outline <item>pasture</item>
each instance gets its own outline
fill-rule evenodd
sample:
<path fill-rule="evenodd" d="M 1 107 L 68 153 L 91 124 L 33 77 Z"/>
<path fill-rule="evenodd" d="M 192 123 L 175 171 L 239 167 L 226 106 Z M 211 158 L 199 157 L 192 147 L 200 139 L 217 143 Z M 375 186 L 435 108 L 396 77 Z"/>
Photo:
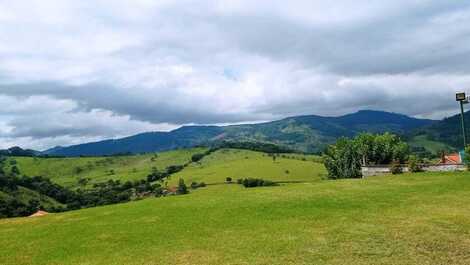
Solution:
<path fill-rule="evenodd" d="M 334 181 L 314 181 L 284 184 L 280 186 L 245 189 L 239 185 L 231 184 L 215 185 L 193 191 L 189 195 L 150 199 L 124 204 L 93 208 L 35 218 L 0 219 L 0 264 L 165 264 L 370 264 L 470 264 L 470 173 L 460 173 L 425 173 Z M 223 179 L 229 171 L 224 171 L 216 179 Z M 264 164 L 254 163 L 249 165 L 261 168 Z"/>

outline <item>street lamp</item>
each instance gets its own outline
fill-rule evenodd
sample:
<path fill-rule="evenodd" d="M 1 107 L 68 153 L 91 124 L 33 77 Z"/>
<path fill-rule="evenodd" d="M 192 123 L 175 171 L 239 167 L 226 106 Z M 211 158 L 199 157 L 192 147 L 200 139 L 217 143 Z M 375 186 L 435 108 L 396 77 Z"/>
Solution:
<path fill-rule="evenodd" d="M 456 96 L 456 101 L 460 102 L 461 112 L 461 121 L 463 137 L 464 148 L 468 147 L 467 146 L 466 135 L 466 131 L 464 115 L 464 104 L 468 104 L 469 102 L 468 97 L 467 99 L 466 93 L 457 93 Z"/>

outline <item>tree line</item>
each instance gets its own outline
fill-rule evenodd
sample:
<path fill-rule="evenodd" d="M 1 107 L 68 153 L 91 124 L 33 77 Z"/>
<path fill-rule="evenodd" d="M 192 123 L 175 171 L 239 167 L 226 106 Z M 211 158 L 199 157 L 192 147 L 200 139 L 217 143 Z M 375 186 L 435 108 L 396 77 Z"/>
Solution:
<path fill-rule="evenodd" d="M 172 175 L 181 171 L 192 162 L 198 162 L 206 156 L 215 151 L 215 149 L 211 149 L 206 152 L 193 155 L 190 161 L 183 165 L 172 165 L 161 171 L 154 168 L 150 174 L 144 179 L 133 181 L 122 182 L 118 180 L 109 180 L 105 182 L 93 184 L 92 188 L 81 188 L 74 190 L 60 185 L 53 182 L 49 179 L 41 176 L 30 177 L 25 175 L 20 176 L 20 171 L 8 173 L 4 172 L 5 158 L 0 156 L 0 191 L 8 195 L 0 198 L 0 218 L 5 217 L 11 217 L 28 216 L 41 209 L 51 212 L 59 212 L 112 204 L 121 203 L 150 196 L 154 196 L 179 195 L 189 193 L 188 188 L 182 179 L 178 183 L 178 185 L 175 190 L 170 190 L 165 182 Z M 21 187 L 26 188 L 53 199 L 64 206 L 58 206 L 46 208 L 40 201 L 33 199 L 26 202 L 22 201 L 19 197 L 19 191 Z M 206 186 L 202 183 L 191 183 L 193 189 Z"/>

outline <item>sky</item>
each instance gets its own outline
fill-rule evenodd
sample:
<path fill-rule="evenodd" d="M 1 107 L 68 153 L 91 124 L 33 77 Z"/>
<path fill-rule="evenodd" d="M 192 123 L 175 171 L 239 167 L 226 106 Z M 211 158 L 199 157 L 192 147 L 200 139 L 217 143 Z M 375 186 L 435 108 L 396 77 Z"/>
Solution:
<path fill-rule="evenodd" d="M 275 120 L 290 116 L 310 114 L 336 116 L 364 109 L 391 111 L 417 117 L 439 119 L 459 112 L 454 92 L 470 90 L 470 2 L 457 0 L 324 1 L 230 0 L 213 1 L 161 0 L 104 0 L 82 1 L 54 0 L 0 0 L 0 149 L 16 145 L 42 150 L 58 145 L 67 145 L 131 135 L 147 131 L 168 131 L 187 124 L 229 124 Z"/>

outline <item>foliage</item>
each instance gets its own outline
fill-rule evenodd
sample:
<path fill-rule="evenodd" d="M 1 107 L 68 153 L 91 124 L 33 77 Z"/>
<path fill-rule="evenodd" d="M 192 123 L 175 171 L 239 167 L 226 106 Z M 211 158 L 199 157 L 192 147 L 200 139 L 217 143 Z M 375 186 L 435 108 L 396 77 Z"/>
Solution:
<path fill-rule="evenodd" d="M 184 181 L 184 179 L 179 179 L 178 185 L 176 193 L 179 195 L 188 194 L 189 192 L 187 187 Z"/>
<path fill-rule="evenodd" d="M 254 178 L 246 178 L 241 181 L 243 186 L 246 188 L 258 187 L 271 186 L 277 186 L 278 184 L 272 181 Z"/>
<path fill-rule="evenodd" d="M 464 156 L 463 161 L 469 171 L 470 169 L 470 146 L 467 146 L 464 151 Z"/>
<path fill-rule="evenodd" d="M 420 167 L 420 162 L 416 156 L 411 154 L 408 160 L 408 167 L 410 172 L 413 173 L 421 172 L 422 170 L 421 165 Z"/>
<path fill-rule="evenodd" d="M 328 147 L 325 153 L 325 158 L 324 162 L 325 166 L 328 171 L 328 176 L 330 179 L 351 178 L 357 178 L 361 177 L 361 167 L 360 160 L 361 156 L 354 141 L 345 138 L 341 138 L 335 145 Z"/>
<path fill-rule="evenodd" d="M 192 182 L 190 186 L 191 186 L 192 189 L 197 189 L 199 188 L 206 187 L 206 184 L 203 182 L 199 183 L 197 182 Z"/>
<path fill-rule="evenodd" d="M 197 153 L 199 154 L 194 154 L 191 159 L 194 163 L 198 162 L 204 158 L 205 154 Z"/>
<path fill-rule="evenodd" d="M 215 264 L 219 265 L 238 264 L 359 264 L 364 265 L 391 264 L 416 265 L 427 264 L 467 265 L 470 259 L 468 255 L 470 196 L 463 196 L 470 191 L 470 173 L 442 172 L 438 173 L 420 173 L 397 178 L 386 176 L 380 179 L 372 178 L 361 181 L 347 180 L 339 182 L 324 181 L 313 185 L 291 183 L 275 188 L 244 189 L 233 185 L 216 185 L 200 191 L 193 195 L 140 201 L 127 205 L 114 205 L 34 219 L 0 220 L 0 264 L 58 264 L 62 265 L 89 264 L 101 265 L 112 264 L 140 265 L 145 264 Z M 393 255 L 395 250 L 405 250 Z"/>
<path fill-rule="evenodd" d="M 409 153 L 409 148 L 407 144 L 400 140 L 398 136 L 387 133 L 374 135 L 374 134 L 363 133 L 352 139 L 342 138 L 338 140 L 336 144 L 328 147 L 325 152 L 324 163 L 328 171 L 328 176 L 330 179 L 353 178 L 357 178 L 361 176 L 361 165 L 370 165 L 389 164 L 394 161 L 402 163 L 407 160 Z"/>
<path fill-rule="evenodd" d="M 289 148 L 275 144 L 271 143 L 267 143 L 254 141 L 224 141 L 220 142 L 217 142 L 213 145 L 218 149 L 227 148 L 248 150 L 262 152 L 271 154 L 282 153 L 293 153 L 293 150 Z"/>
<path fill-rule="evenodd" d="M 227 177 L 226 180 L 227 183 L 231 183 L 232 182 L 232 178 L 231 177 Z"/>
<path fill-rule="evenodd" d="M 397 161 L 393 161 L 391 165 L 390 170 L 393 175 L 401 174 L 403 173 L 403 169 L 402 166 L 398 160 Z"/>

